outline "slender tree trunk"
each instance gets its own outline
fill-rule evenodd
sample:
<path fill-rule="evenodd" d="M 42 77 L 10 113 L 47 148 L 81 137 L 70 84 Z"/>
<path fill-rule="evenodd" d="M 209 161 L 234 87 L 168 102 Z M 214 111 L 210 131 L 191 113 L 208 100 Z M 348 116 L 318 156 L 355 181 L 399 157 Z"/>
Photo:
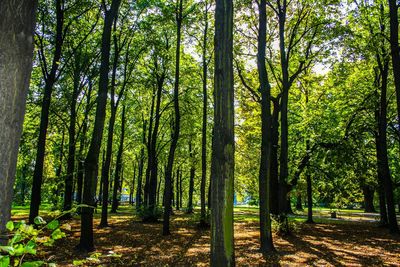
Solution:
<path fill-rule="evenodd" d="M 76 115 L 77 117 L 76 108 L 77 100 L 79 92 L 80 82 L 80 62 L 79 55 L 75 55 L 75 64 L 73 82 L 73 89 L 72 96 L 70 104 L 70 122 L 68 131 L 69 137 L 68 152 L 67 167 L 67 171 L 65 179 L 64 202 L 63 210 L 66 211 L 71 210 L 72 206 L 73 186 L 73 180 L 75 168 L 75 159 L 76 145 L 75 141 L 76 133 L 75 129 L 76 125 Z M 69 213 L 67 216 L 70 217 Z"/>
<path fill-rule="evenodd" d="M 120 181 L 121 172 L 123 164 L 123 151 L 125 132 L 125 106 L 123 106 L 122 116 L 121 121 L 121 128 L 120 143 L 117 156 L 116 167 L 114 178 L 114 185 L 112 201 L 112 207 L 111 211 L 112 213 L 116 213 L 119 204 L 121 191 L 119 191 L 119 187 Z"/>
<path fill-rule="evenodd" d="M 211 178 L 212 183 L 211 188 L 211 258 L 210 260 L 211 266 L 235 266 L 234 251 L 233 214 L 234 180 L 234 152 L 235 148 L 234 135 L 234 97 L 233 74 L 233 4 L 232 0 L 216 0 L 215 21 L 215 87 L 214 130 L 212 155 Z"/>
<path fill-rule="evenodd" d="M 301 194 L 298 194 L 296 198 L 296 210 L 302 211 L 303 209 L 302 202 L 302 198 Z"/>
<path fill-rule="evenodd" d="M 208 73 L 207 54 L 208 32 L 208 10 L 209 8 L 207 0 L 205 3 L 204 18 L 203 45 L 202 43 L 202 53 L 203 83 L 203 97 L 202 132 L 202 150 L 201 163 L 202 169 L 200 189 L 200 202 L 201 208 L 200 223 L 200 227 L 205 227 L 209 224 L 206 220 L 206 194 L 207 160 L 207 118 L 208 100 L 207 83 Z"/>
<path fill-rule="evenodd" d="M 309 170 L 307 170 L 306 178 L 307 188 L 307 205 L 308 209 L 307 218 L 307 223 L 314 223 L 313 218 L 313 206 L 312 187 L 312 183 L 311 176 L 309 172 Z"/>
<path fill-rule="evenodd" d="M 176 190 L 175 196 L 176 194 L 176 200 L 175 202 L 176 206 L 176 210 L 180 210 L 179 201 L 179 191 L 180 193 L 179 189 L 179 185 L 180 171 L 179 166 L 176 172 L 176 175 L 175 180 L 176 180 L 175 184 L 176 188 L 175 192 Z"/>
<path fill-rule="evenodd" d="M 194 189 L 195 169 L 195 162 L 192 147 L 191 141 L 190 140 L 189 146 L 190 162 L 191 162 L 189 182 L 189 189 L 188 200 L 187 213 L 193 213 L 193 195 Z"/>
<path fill-rule="evenodd" d="M 2 190 L 0 196 L 0 245 L 7 243 L 7 236 L 3 235 L 6 230 L 5 225 L 10 219 L 17 160 L 18 150 L 25 111 L 26 96 L 28 91 L 32 67 L 33 49 L 33 39 L 36 16 L 37 1 L 27 0 L 13 1 L 15 0 L 3 0 L 1 3 L 0 30 L 0 99 L 0 160 L 1 164 L 0 171 L 0 187 Z"/>
<path fill-rule="evenodd" d="M 142 143 L 142 147 L 140 152 L 140 156 L 138 170 L 137 188 L 136 195 L 136 209 L 139 210 L 142 205 L 142 181 L 144 165 L 144 149 L 146 141 L 146 128 L 147 124 L 145 120 L 143 120 L 143 124 Z"/>
<path fill-rule="evenodd" d="M 45 82 L 41 111 L 41 115 L 37 148 L 37 152 L 35 161 L 35 165 L 32 184 L 31 204 L 30 205 L 29 223 L 33 224 L 35 219 L 39 214 L 39 208 L 41 201 L 41 190 L 43 175 L 46 141 L 50 110 L 51 97 L 54 85 L 56 81 L 62 50 L 64 34 L 63 29 L 64 19 L 63 0 L 56 0 L 56 32 L 54 54 L 51 69 L 48 75 L 44 76 Z"/>
<path fill-rule="evenodd" d="M 264 256 L 274 251 L 272 236 L 270 210 L 270 195 L 271 159 L 271 128 L 271 103 L 270 99 L 271 91 L 268 75 L 265 63 L 266 37 L 267 22 L 266 11 L 266 0 L 261 0 L 259 7 L 259 23 L 258 46 L 257 62 L 258 68 L 261 97 L 261 114 L 262 130 L 261 153 L 259 176 L 259 195 L 260 203 L 259 207 L 260 225 L 260 235 L 261 251 Z"/>
<path fill-rule="evenodd" d="M 106 114 L 106 110 L 108 87 L 108 79 L 110 59 L 110 48 L 112 24 L 118 13 L 121 0 L 113 0 L 110 9 L 105 11 L 105 20 L 103 28 L 101 54 L 100 76 L 99 83 L 99 88 L 97 100 L 96 116 L 90 146 L 85 162 L 84 190 L 83 191 L 83 204 L 94 206 L 95 183 L 95 179 L 97 174 L 99 154 L 103 135 L 104 123 Z M 85 207 L 82 208 L 81 223 L 81 231 L 80 242 L 77 247 L 81 251 L 94 251 L 93 228 L 93 208 Z"/>
<path fill-rule="evenodd" d="M 279 174 L 278 153 L 279 131 L 279 110 L 280 112 L 279 103 L 279 98 L 276 99 L 273 99 L 273 105 L 274 107 L 272 117 L 271 128 L 272 126 L 271 133 L 271 151 L 270 180 L 270 210 L 273 215 L 279 215 Z"/>
<path fill-rule="evenodd" d="M 177 0 L 176 9 L 176 30 L 177 36 L 176 53 L 175 72 L 174 95 L 174 114 L 175 112 L 174 124 L 172 130 L 172 140 L 168 156 L 168 160 L 165 177 L 165 204 L 163 226 L 163 235 L 170 235 L 169 221 L 171 206 L 171 180 L 173 169 L 174 162 L 175 158 L 175 153 L 178 143 L 180 132 L 180 119 L 179 94 L 180 63 L 181 37 L 181 33 L 183 17 L 183 0 Z"/>

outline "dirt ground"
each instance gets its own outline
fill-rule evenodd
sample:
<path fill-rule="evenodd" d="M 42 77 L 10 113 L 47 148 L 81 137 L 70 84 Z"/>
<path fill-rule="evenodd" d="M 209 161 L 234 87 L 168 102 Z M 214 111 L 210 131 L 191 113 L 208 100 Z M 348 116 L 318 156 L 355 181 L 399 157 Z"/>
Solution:
<path fill-rule="evenodd" d="M 400 237 L 392 237 L 386 229 L 378 228 L 375 224 L 366 222 L 353 222 L 314 224 L 296 223 L 294 234 L 287 236 L 280 236 L 274 235 L 274 243 L 276 247 L 277 253 L 264 260 L 258 249 L 259 245 L 258 222 L 253 220 L 240 220 L 235 223 L 235 253 L 237 266 L 400 266 Z M 209 230 L 199 230 L 194 217 L 179 213 L 173 216 L 171 224 L 172 235 L 167 237 L 161 235 L 162 224 L 144 224 L 129 214 L 123 214 L 113 215 L 109 220 L 111 227 L 102 229 L 95 228 L 95 244 L 97 249 L 95 253 L 90 255 L 83 255 L 74 251 L 74 246 L 79 242 L 79 220 L 70 221 L 71 231 L 66 231 L 68 237 L 58 242 L 56 246 L 41 254 L 42 258 L 55 263 L 59 266 L 74 266 L 75 259 L 75 265 L 88 266 L 208 266 L 210 235 Z M 95 219 L 94 225 L 98 226 L 99 220 Z"/>

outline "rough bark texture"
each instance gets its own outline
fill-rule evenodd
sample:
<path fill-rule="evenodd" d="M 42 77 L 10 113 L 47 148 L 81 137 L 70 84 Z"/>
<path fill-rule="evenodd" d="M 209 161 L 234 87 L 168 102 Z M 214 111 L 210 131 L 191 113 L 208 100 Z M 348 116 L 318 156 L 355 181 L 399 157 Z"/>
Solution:
<path fill-rule="evenodd" d="M 214 104 L 214 131 L 212 151 L 211 178 L 211 247 L 211 266 L 235 266 L 234 254 L 233 211 L 234 181 L 234 152 L 235 148 L 234 137 L 234 97 L 233 74 L 233 4 L 232 0 L 217 0 L 215 11 L 215 37 L 214 41 L 215 49 L 215 63 Z"/>
<path fill-rule="evenodd" d="M 39 215 L 39 208 L 41 201 L 41 188 L 42 184 L 45 153 L 47 131 L 50 111 L 51 97 L 54 85 L 57 79 L 57 76 L 62 50 L 64 35 L 63 27 L 64 23 L 64 19 L 63 0 L 56 0 L 56 30 L 54 52 L 50 71 L 46 69 L 46 74 L 44 78 L 45 82 L 43 97 L 41 108 L 41 114 L 39 130 L 39 135 L 37 145 L 37 151 L 35 161 L 35 166 L 33 176 L 29 220 L 30 225 L 34 223 L 34 219 Z"/>
<path fill-rule="evenodd" d="M 104 123 L 106 114 L 106 110 L 108 87 L 108 78 L 109 70 L 111 34 L 112 24 L 118 12 L 121 0 L 113 0 L 110 9 L 105 11 L 105 19 L 102 36 L 101 59 L 99 86 L 97 101 L 96 113 L 92 137 L 85 163 L 85 170 L 83 196 L 83 204 L 91 206 L 95 205 L 94 199 L 96 190 L 95 185 L 95 181 L 97 174 L 99 153 L 103 136 Z M 81 231 L 80 242 L 77 247 L 81 251 L 94 251 L 93 226 L 93 208 L 85 207 L 82 208 L 81 221 Z"/>
<path fill-rule="evenodd" d="M 0 244 L 6 242 L 6 237 L 2 236 L 5 230 L 5 224 L 9 221 L 11 214 L 11 206 L 12 202 L 19 142 L 21 137 L 22 127 L 25 110 L 26 97 L 29 85 L 32 66 L 33 48 L 33 38 L 35 23 L 35 14 L 37 5 L 37 1 L 27 0 L 16 1 L 12 0 L 2 0 L 0 6 L 0 101 L 0 180 L 0 187 L 2 190 L 0 196 Z"/>
<path fill-rule="evenodd" d="M 312 183 L 311 176 L 308 170 L 307 171 L 306 177 L 307 189 L 307 206 L 308 210 L 307 215 L 307 223 L 314 223 L 313 218 L 313 206 L 312 187 Z"/>
<path fill-rule="evenodd" d="M 363 193 L 364 197 L 364 211 L 367 212 L 376 212 L 373 201 L 374 199 L 374 194 L 375 190 L 370 186 L 366 185 L 365 184 L 362 188 Z"/>
<path fill-rule="evenodd" d="M 258 51 L 257 60 L 261 98 L 261 116 L 262 128 L 261 155 L 259 175 L 259 195 L 260 203 L 259 207 L 260 225 L 260 237 L 261 251 L 264 256 L 275 250 L 273 244 L 272 238 L 270 202 L 270 193 L 271 161 L 271 129 L 271 103 L 270 98 L 271 92 L 271 88 L 265 63 L 266 45 L 266 31 L 267 27 L 266 2 L 265 0 L 261 0 L 259 7 L 259 23 L 258 46 Z"/>

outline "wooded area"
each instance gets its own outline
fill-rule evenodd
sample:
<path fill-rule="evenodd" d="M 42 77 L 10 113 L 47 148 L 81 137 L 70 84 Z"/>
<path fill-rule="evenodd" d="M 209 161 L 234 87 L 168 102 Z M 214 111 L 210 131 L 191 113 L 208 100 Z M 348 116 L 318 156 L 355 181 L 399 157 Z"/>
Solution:
<path fill-rule="evenodd" d="M 400 65 L 398 1 L 222 0 L 139 0 L 135 1 L 117 0 L 0 0 L 0 266 L 273 266 L 277 265 L 358 266 L 400 265 L 400 235 L 398 224 L 400 209 Z"/>

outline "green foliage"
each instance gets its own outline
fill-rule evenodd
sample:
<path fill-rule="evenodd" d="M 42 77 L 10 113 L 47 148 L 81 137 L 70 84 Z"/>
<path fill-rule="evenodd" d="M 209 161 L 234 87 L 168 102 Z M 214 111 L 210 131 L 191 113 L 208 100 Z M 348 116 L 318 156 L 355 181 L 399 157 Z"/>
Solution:
<path fill-rule="evenodd" d="M 160 219 L 163 213 L 163 209 L 159 207 L 154 207 L 153 209 L 143 206 L 137 211 L 137 215 L 141 218 L 143 222 L 154 222 Z"/>
<path fill-rule="evenodd" d="M 11 221 L 7 223 L 6 227 L 9 232 L 10 239 L 6 246 L 0 246 L 0 267 L 15 266 L 34 267 L 41 266 L 46 262 L 35 260 L 31 260 L 37 253 L 38 249 L 42 246 L 52 246 L 55 241 L 65 237 L 65 233 L 60 228 L 59 220 L 53 220 L 48 223 L 41 217 L 36 217 L 34 221 L 36 225 L 29 225 L 23 220 L 19 222 L 15 223 Z M 25 259 L 29 257 L 29 260 Z"/>

